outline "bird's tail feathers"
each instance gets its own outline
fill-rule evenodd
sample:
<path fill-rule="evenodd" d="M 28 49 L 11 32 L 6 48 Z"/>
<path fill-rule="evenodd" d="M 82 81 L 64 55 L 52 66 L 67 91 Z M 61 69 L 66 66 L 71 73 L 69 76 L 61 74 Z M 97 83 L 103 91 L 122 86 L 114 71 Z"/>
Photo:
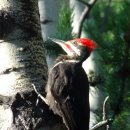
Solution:
<path fill-rule="evenodd" d="M 61 108 L 62 110 L 61 111 L 63 115 L 63 120 L 65 124 L 68 129 L 69 130 L 76 130 L 77 126 L 73 116 L 73 113 L 72 108 L 70 102 L 66 101 L 64 104 L 63 103 Z"/>

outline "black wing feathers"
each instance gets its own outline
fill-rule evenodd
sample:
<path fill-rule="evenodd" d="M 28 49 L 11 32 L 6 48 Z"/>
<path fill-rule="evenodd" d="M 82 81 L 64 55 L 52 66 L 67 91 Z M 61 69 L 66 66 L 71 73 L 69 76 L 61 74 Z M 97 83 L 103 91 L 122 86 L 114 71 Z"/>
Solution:
<path fill-rule="evenodd" d="M 52 69 L 49 76 L 51 81 L 50 85 L 51 89 L 51 92 L 57 104 L 57 109 L 59 109 L 61 115 L 60 116 L 62 117 L 65 124 L 68 129 L 69 130 L 88 130 L 89 126 L 89 91 L 88 80 L 86 75 L 80 64 L 76 63 L 73 63 L 65 62 L 60 64 L 59 64 Z"/>

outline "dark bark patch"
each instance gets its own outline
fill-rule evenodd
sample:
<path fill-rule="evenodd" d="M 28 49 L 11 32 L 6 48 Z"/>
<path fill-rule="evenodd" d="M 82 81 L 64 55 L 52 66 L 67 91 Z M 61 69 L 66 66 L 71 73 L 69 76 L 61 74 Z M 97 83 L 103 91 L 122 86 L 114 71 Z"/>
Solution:
<path fill-rule="evenodd" d="M 45 19 L 41 21 L 41 24 L 47 24 L 54 21 L 47 19 Z"/>
<path fill-rule="evenodd" d="M 38 99 L 37 94 L 33 91 L 31 92 L 17 93 L 15 97 L 13 99 L 13 103 L 12 101 L 11 107 L 13 114 L 13 123 L 18 130 L 20 130 L 27 129 L 32 130 L 42 125 L 43 123 L 43 127 L 46 123 L 49 123 L 49 125 L 54 124 L 54 123 L 60 121 L 58 120 L 62 120 L 58 118 L 60 117 L 54 116 L 54 115 L 52 111 L 50 111 L 48 106 L 39 99 L 38 103 L 36 103 Z"/>
<path fill-rule="evenodd" d="M 6 35 L 12 31 L 14 25 L 13 22 L 14 24 L 13 20 L 14 21 L 13 17 L 12 17 L 10 12 L 4 10 L 0 10 L 0 38 L 2 38 Z"/>
<path fill-rule="evenodd" d="M 17 6 L 19 7 L 15 9 L 13 13 L 14 13 L 14 14 L 16 25 L 17 26 L 23 30 L 23 31 L 27 33 L 26 35 L 28 35 L 28 37 L 32 37 L 37 36 L 37 37 L 41 36 L 40 27 L 40 22 L 39 17 L 40 17 L 38 9 L 37 1 L 33 0 L 18 0 L 15 2 L 15 6 L 13 7 Z"/>

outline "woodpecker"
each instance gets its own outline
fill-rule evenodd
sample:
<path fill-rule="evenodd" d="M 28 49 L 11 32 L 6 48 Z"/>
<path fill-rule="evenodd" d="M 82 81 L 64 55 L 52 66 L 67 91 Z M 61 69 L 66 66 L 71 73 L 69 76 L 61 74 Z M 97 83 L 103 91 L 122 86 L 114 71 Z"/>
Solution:
<path fill-rule="evenodd" d="M 68 54 L 59 56 L 56 60 L 56 62 L 49 72 L 48 81 L 46 88 L 46 96 L 45 101 L 49 106 L 55 114 L 59 115 L 62 118 L 65 125 L 68 130 L 89 130 L 89 119 L 90 115 L 89 100 L 89 85 L 87 76 L 82 66 L 83 61 L 87 59 L 92 51 L 97 47 L 96 43 L 92 40 L 85 38 L 79 38 L 65 42 L 65 41 L 60 40 L 52 38 L 48 38 L 60 46 L 61 46 L 63 50 Z"/>

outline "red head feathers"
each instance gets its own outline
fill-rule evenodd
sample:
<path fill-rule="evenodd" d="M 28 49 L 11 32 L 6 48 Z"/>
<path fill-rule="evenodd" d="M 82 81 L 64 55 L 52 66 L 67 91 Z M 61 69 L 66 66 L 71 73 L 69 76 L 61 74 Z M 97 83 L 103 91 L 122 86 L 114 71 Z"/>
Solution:
<path fill-rule="evenodd" d="M 97 44 L 92 40 L 85 38 L 78 38 L 74 40 L 82 44 L 88 48 L 90 52 L 91 51 L 92 51 L 97 48 Z"/>

